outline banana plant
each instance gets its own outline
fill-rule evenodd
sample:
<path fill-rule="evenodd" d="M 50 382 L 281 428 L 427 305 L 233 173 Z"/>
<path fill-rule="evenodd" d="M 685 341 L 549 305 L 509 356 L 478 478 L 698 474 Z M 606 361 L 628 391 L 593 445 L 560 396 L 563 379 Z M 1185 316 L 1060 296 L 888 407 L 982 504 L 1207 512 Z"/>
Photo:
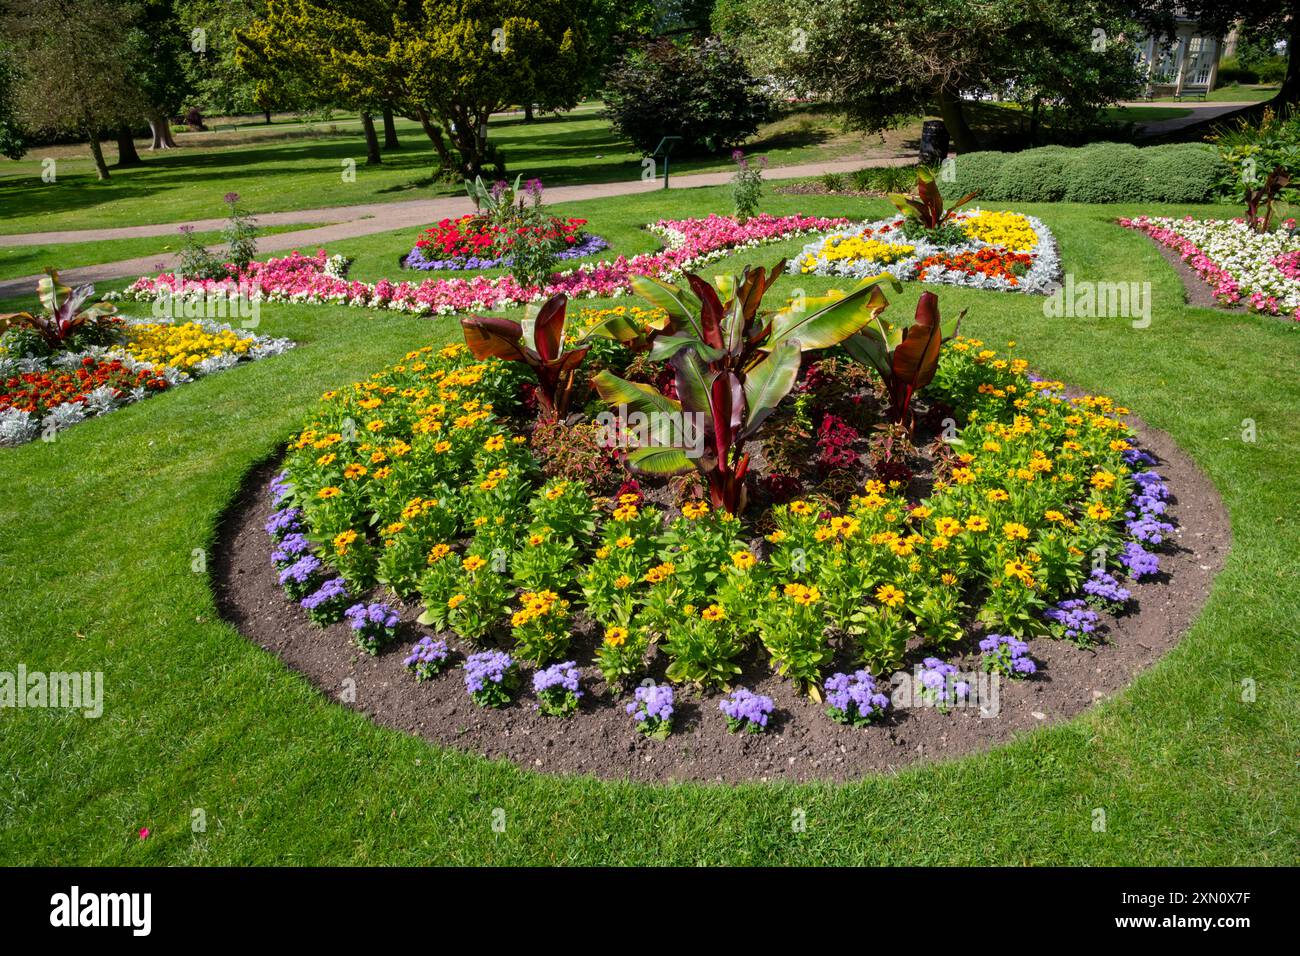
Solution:
<path fill-rule="evenodd" d="M 0 328 L 11 326 L 24 326 L 33 329 L 53 351 L 61 349 L 82 329 L 116 312 L 116 307 L 109 302 L 101 301 L 83 309 L 83 305 L 94 293 L 94 285 L 86 284 L 73 289 L 60 283 L 56 269 L 46 267 L 45 276 L 38 281 L 38 297 L 45 310 L 41 313 L 20 312 L 0 315 Z"/>
<path fill-rule="evenodd" d="M 575 373 L 589 351 L 590 345 L 582 345 L 566 350 L 564 346 L 567 298 L 563 293 L 552 296 L 539 307 L 529 303 L 522 323 L 505 318 L 473 316 L 461 320 L 465 342 L 475 357 L 481 360 L 489 357 L 525 363 L 532 369 L 538 386 L 537 395 L 543 419 L 554 420 L 567 414 Z"/>
<path fill-rule="evenodd" d="M 922 292 L 918 302 L 913 324 L 905 327 L 891 325 L 877 314 L 866 328 L 844 341 L 844 348 L 855 360 L 875 368 L 885 384 L 890 398 L 889 416 L 891 421 L 901 425 L 911 434 L 914 425 L 911 403 L 915 393 L 930 383 L 936 372 L 942 344 L 955 335 L 966 310 L 948 323 L 942 323 L 937 296 L 932 291 Z"/>
<path fill-rule="evenodd" d="M 937 229 L 947 224 L 955 214 L 957 209 L 973 199 L 980 193 L 977 189 L 960 198 L 951 206 L 945 209 L 944 202 L 933 173 L 925 167 L 917 167 L 916 197 L 898 193 L 892 193 L 887 196 L 905 217 L 916 220 L 925 230 Z"/>
<path fill-rule="evenodd" d="M 603 400 L 613 407 L 644 415 L 650 423 L 649 444 L 629 450 L 627 458 L 630 468 L 648 475 L 674 475 L 698 468 L 708 488 L 713 506 L 738 515 L 745 507 L 749 455 L 743 451 L 744 442 L 753 436 L 795 384 L 801 361 L 800 342 L 787 338 L 740 373 L 730 368 L 710 369 L 693 349 L 679 349 L 671 358 L 678 400 L 669 398 L 650 385 L 626 381 L 606 370 L 596 375 L 592 381 Z"/>
<path fill-rule="evenodd" d="M 743 374 L 786 341 L 798 341 L 803 352 L 832 347 L 865 326 L 888 303 L 880 286 L 887 282 L 900 289 L 898 282 L 886 273 L 864 280 L 848 293 L 833 291 L 824 296 L 791 298 L 780 310 L 762 310 L 763 298 L 785 269 L 785 259 L 770 268 L 747 266 L 741 275 L 716 276 L 712 285 L 695 273 L 687 273 L 687 288 L 652 277 L 632 276 L 633 291 L 663 312 L 665 316 L 648 329 L 641 329 L 617 315 L 588 333 L 620 341 L 637 351 L 649 351 L 650 360 L 667 361 L 684 349 L 692 350 L 712 372 L 728 370 Z"/>

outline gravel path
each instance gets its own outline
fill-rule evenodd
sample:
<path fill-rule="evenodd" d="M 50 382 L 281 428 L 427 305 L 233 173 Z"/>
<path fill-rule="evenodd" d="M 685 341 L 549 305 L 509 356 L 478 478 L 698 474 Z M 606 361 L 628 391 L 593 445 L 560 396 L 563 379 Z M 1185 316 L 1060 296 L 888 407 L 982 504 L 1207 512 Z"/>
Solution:
<path fill-rule="evenodd" d="M 320 222 L 326 225 L 263 236 L 258 243 L 259 254 L 290 251 L 295 248 L 310 252 L 338 241 L 395 229 L 424 227 L 443 218 L 462 215 L 474 209 L 466 196 L 257 214 L 258 223 L 265 226 Z M 152 225 L 0 236 L 0 247 L 99 241 L 155 236 L 175 236 L 181 222 Z M 59 271 L 61 279 L 68 284 L 99 282 L 156 273 L 171 268 L 178 258 L 173 252 Z M 867 165 L 905 165 L 915 161 L 914 154 L 858 158 L 768 168 L 766 178 L 773 180 L 799 178 L 852 171 Z M 660 182 L 637 180 L 555 187 L 547 189 L 547 203 L 579 201 L 653 191 L 662 187 Z M 670 177 L 670 188 L 680 189 L 727 184 L 732 174 L 726 171 Z M 39 275 L 0 281 L 0 299 L 32 291 Z M 226 220 L 213 219 L 190 222 L 200 232 L 221 229 Z"/>

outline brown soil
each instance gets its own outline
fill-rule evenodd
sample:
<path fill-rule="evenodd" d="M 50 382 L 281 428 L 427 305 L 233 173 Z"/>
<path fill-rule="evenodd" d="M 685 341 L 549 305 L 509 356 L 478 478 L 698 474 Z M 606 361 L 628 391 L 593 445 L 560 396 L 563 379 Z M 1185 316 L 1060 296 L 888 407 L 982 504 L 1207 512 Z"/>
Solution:
<path fill-rule="evenodd" d="M 1230 546 L 1230 520 L 1212 483 L 1167 435 L 1138 425 L 1142 446 L 1156 456 L 1174 497 L 1168 512 L 1178 527 L 1158 580 L 1132 585 L 1132 609 L 1117 619 L 1107 618 L 1105 642 L 1087 650 L 1045 637 L 1030 642 L 1040 672 L 1026 681 L 1002 680 L 997 715 L 982 718 L 977 708 L 898 708 L 879 724 L 857 729 L 832 723 L 819 704 L 793 693 L 790 684 L 754 662 L 739 682 L 776 701 L 774 724 L 762 735 L 729 735 L 717 706 L 722 694 L 679 690 L 673 733 L 665 742 L 642 739 L 624 709 L 626 698 L 615 698 L 593 667 L 584 667 L 584 696 L 580 713 L 565 721 L 538 714 L 528 679 L 516 703 L 502 710 L 484 710 L 468 700 L 459 668 L 450 668 L 432 681 L 418 685 L 401 664 L 410 644 L 427 630 L 414 623 L 421 607 L 405 606 L 401 638 L 375 658 L 355 648 L 346 623 L 319 629 L 282 594 L 271 564 L 272 541 L 262 527 L 271 510 L 267 490 L 276 462 L 255 468 L 222 522 L 213 582 L 220 612 L 248 637 L 306 676 L 321 692 L 337 700 L 349 680 L 355 688 L 355 707 L 382 725 L 423 736 L 432 743 L 510 761 L 542 772 L 645 781 L 847 780 L 912 764 L 986 750 L 1045 724 L 1063 721 L 1119 690 L 1176 644 L 1200 611 Z M 596 636 L 580 626 L 571 651 L 576 660 L 587 662 Z M 964 673 L 979 670 L 977 650 L 951 658 Z M 652 662 L 651 675 L 662 680 L 663 660 Z M 451 636 L 448 642 L 462 654 L 467 649 Z"/>

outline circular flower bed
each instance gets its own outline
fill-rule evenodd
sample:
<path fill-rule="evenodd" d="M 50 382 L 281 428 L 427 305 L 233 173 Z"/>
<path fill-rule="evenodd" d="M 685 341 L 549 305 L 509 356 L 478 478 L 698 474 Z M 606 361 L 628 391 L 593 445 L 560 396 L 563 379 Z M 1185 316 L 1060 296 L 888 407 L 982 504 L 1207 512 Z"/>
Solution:
<path fill-rule="evenodd" d="M 947 346 L 909 438 L 888 427 L 869 440 L 861 423 L 881 415 L 887 398 L 837 353 L 804 367 L 792 399 L 775 412 L 772 435 L 745 448 L 753 459 L 751 508 L 739 517 L 711 505 L 693 478 L 660 479 L 621 472 L 623 454 L 592 434 L 594 405 L 562 421 L 532 420 L 523 365 L 475 358 L 464 346 L 419 350 L 363 381 L 327 394 L 291 445 L 263 516 L 278 584 L 319 624 L 355 631 L 356 645 L 390 675 L 400 665 L 409 677 L 384 695 L 417 727 L 431 698 L 414 696 L 419 683 L 432 687 L 446 722 L 478 726 L 528 700 L 539 739 L 622 739 L 648 762 L 679 733 L 761 741 L 834 739 L 842 752 L 890 751 L 904 730 L 967 714 L 996 715 L 999 702 L 1065 689 L 1062 711 L 1076 712 L 1092 700 L 1066 679 L 1105 651 L 1107 630 L 1132 607 L 1134 592 L 1162 579 L 1161 561 L 1175 536 L 1170 488 L 1123 419 L 1128 411 L 1102 396 L 1069 396 L 1061 383 L 1035 380 L 1022 361 L 969 338 Z M 631 379 L 653 381 L 663 370 L 641 353 L 617 367 Z M 338 652 L 293 641 L 294 653 L 311 657 Z M 514 745 L 493 749 L 477 734 L 473 745 L 519 757 Z M 807 455 L 787 447 L 802 432 L 810 443 Z M 607 311 L 577 321 L 583 329 L 607 321 Z M 971 739 L 999 738 L 975 729 Z"/>
<path fill-rule="evenodd" d="M 585 219 L 548 216 L 544 226 L 529 226 L 511 230 L 480 215 L 466 215 L 455 219 L 445 218 L 422 233 L 411 252 L 401 261 L 404 268 L 426 271 L 479 270 L 510 266 L 514 261 L 512 250 L 517 242 L 540 243 L 554 247 L 553 258 L 560 261 L 590 256 L 608 247 L 608 243 L 601 237 L 584 232 Z"/>
<path fill-rule="evenodd" d="M 795 259 L 802 273 L 862 278 L 884 272 L 900 279 L 1038 294 L 1051 293 L 1060 277 L 1061 268 L 1054 238 L 1041 220 L 1018 213 L 974 210 L 954 214 L 952 223 L 943 231 L 952 235 L 949 241 L 911 229 L 905 217 L 894 217 L 856 225 L 824 236 L 806 245 Z"/>

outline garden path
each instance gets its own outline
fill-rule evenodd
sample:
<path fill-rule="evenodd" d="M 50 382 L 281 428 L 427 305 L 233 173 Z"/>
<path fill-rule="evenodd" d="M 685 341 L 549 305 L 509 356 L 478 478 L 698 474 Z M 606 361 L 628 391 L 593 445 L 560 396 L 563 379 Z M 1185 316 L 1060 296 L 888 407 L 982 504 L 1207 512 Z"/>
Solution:
<path fill-rule="evenodd" d="M 462 216 L 474 208 L 466 196 L 257 214 L 258 223 L 265 226 L 319 222 L 325 225 L 264 236 L 258 240 L 259 253 L 283 252 L 296 248 L 311 251 L 341 240 L 402 228 L 422 228 L 445 217 Z M 75 242 L 89 242 L 155 236 L 175 236 L 181 222 L 152 225 L 0 236 L 0 247 Z M 60 271 L 60 280 L 73 285 L 152 274 L 172 268 L 178 257 L 173 252 L 75 268 Z M 869 157 L 769 167 L 764 176 L 772 180 L 813 177 L 828 173 L 847 173 L 868 165 L 904 165 L 915 161 L 915 154 Z M 661 187 L 659 180 L 638 180 L 585 184 L 549 188 L 546 193 L 548 203 L 580 201 L 651 191 Z M 674 189 L 724 185 L 732 178 L 730 171 L 672 176 L 669 187 Z M 0 299 L 30 292 L 40 276 L 29 276 L 0 282 Z M 189 223 L 199 232 L 221 230 L 226 220 L 214 219 Z"/>

